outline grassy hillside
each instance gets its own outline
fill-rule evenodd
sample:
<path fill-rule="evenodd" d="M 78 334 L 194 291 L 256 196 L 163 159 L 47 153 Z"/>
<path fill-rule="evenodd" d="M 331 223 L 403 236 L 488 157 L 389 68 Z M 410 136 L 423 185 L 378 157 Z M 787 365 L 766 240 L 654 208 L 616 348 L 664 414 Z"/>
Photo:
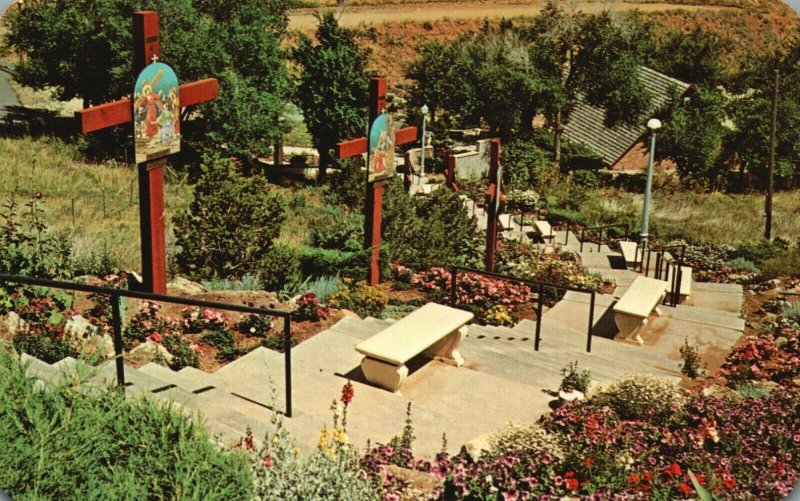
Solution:
<path fill-rule="evenodd" d="M 56 140 L 0 139 L 0 200 L 4 205 L 13 199 L 22 206 L 40 192 L 42 197 L 36 204 L 44 210 L 46 224 L 54 231 L 67 231 L 72 237 L 76 254 L 83 255 L 105 248 L 126 269 L 140 269 L 137 176 L 134 167 L 116 163 L 90 164 L 82 161 L 75 147 Z M 173 240 L 171 233 L 171 217 L 189 205 L 192 190 L 184 184 L 169 181 L 169 175 L 166 190 L 166 216 L 168 228 L 168 246 Z M 106 211 L 104 216 L 103 205 L 104 198 Z"/>

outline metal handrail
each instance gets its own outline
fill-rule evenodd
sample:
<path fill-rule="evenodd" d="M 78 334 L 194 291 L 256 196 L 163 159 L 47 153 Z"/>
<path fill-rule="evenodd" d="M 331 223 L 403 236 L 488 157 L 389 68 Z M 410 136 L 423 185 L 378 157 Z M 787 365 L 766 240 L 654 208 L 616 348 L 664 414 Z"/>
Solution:
<path fill-rule="evenodd" d="M 125 393 L 125 379 L 123 359 L 122 322 L 120 307 L 120 301 L 122 297 L 208 308 L 260 315 L 269 315 L 283 318 L 284 352 L 286 390 L 285 416 L 292 417 L 291 339 L 291 312 L 276 309 L 256 307 L 158 294 L 62 281 L 5 274 L 0 274 L 0 282 L 4 282 L 30 285 L 110 296 L 112 305 L 112 322 L 118 387 L 121 392 Z"/>
<path fill-rule="evenodd" d="M 603 230 L 613 228 L 624 228 L 625 230 L 624 235 L 629 235 L 630 231 L 630 226 L 626 223 L 614 223 L 616 224 L 603 225 L 594 227 L 584 228 L 581 230 L 580 245 L 580 252 L 583 252 L 584 234 L 587 232 L 595 231 L 596 230 L 600 230 L 598 242 L 598 252 L 600 251 L 603 238 Z"/>
<path fill-rule="evenodd" d="M 542 297 L 542 289 L 546 287 L 561 290 L 585 293 L 590 294 L 590 304 L 589 319 L 587 331 L 587 352 L 591 352 L 592 336 L 592 332 L 594 321 L 594 314 L 596 294 L 595 290 L 578 287 L 565 286 L 533 280 L 521 278 L 455 265 L 451 267 L 451 274 L 450 307 L 456 307 L 457 299 L 457 283 L 459 271 L 476 274 L 537 287 L 537 308 L 536 306 L 537 317 L 534 347 L 535 351 L 539 351 L 541 332 L 542 310 L 543 306 Z"/>

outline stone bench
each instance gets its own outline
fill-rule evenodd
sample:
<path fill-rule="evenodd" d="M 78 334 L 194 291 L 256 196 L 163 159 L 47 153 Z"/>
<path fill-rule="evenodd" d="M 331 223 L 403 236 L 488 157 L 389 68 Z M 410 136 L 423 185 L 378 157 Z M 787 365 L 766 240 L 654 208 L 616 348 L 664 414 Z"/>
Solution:
<path fill-rule="evenodd" d="M 424 352 L 428 356 L 459 367 L 465 363 L 458 350 L 461 341 L 468 329 L 466 325 L 475 316 L 471 313 L 435 303 L 427 304 L 356 346 L 356 350 L 365 356 L 361 363 L 362 370 L 368 382 L 396 393 L 408 375 L 407 361 Z"/>
<path fill-rule="evenodd" d="M 668 283 L 664 281 L 646 277 L 638 276 L 631 284 L 622 297 L 613 307 L 614 319 L 619 331 L 615 339 L 632 341 L 643 345 L 641 333 L 648 324 L 648 317 L 652 312 L 661 317 L 661 312 L 658 307 L 667 292 Z"/>
<path fill-rule="evenodd" d="M 681 280 L 679 293 L 681 301 L 685 300 L 691 293 L 691 289 L 693 281 L 692 274 L 692 268 L 688 266 L 680 266 L 681 272 Z M 672 288 L 672 273 L 673 267 L 668 265 L 667 270 L 667 277 L 668 287 Z"/>
<path fill-rule="evenodd" d="M 621 252 L 627 266 L 632 266 L 636 264 L 642 260 L 641 252 L 637 252 L 638 250 L 638 243 L 631 241 L 620 241 L 619 243 Z"/>
<path fill-rule="evenodd" d="M 498 220 L 503 230 L 509 231 L 514 229 L 514 225 L 513 216 L 510 214 L 501 214 L 498 216 Z"/>
<path fill-rule="evenodd" d="M 544 220 L 538 220 L 533 223 L 536 232 L 541 238 L 546 240 L 554 238 L 554 233 L 552 228 L 548 221 Z"/>

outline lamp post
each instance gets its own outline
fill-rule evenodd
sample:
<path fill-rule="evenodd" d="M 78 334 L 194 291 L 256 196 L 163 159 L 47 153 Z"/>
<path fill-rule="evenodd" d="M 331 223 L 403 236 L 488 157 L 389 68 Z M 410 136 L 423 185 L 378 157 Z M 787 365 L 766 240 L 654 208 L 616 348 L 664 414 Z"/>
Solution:
<path fill-rule="evenodd" d="M 647 249 L 649 234 L 649 217 L 651 198 L 653 171 L 655 143 L 656 141 L 656 132 L 662 125 L 661 121 L 655 118 L 651 118 L 647 123 L 647 127 L 651 130 L 651 140 L 648 163 L 643 214 L 643 218 L 641 234 L 642 250 L 642 256 Z"/>
<path fill-rule="evenodd" d="M 426 144 L 426 126 L 427 116 L 429 112 L 427 105 L 423 105 L 420 109 L 423 118 L 422 122 L 421 151 L 421 172 L 418 180 L 418 184 L 422 184 L 422 178 L 425 174 L 425 158 L 426 150 L 425 152 Z"/>

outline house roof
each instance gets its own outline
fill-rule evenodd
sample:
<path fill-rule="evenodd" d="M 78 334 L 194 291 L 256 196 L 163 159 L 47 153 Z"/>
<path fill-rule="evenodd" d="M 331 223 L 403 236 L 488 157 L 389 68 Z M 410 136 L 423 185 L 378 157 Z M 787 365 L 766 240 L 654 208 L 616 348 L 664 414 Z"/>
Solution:
<path fill-rule="evenodd" d="M 639 125 L 621 125 L 611 128 L 604 126 L 605 111 L 601 108 L 593 106 L 580 99 L 578 104 L 571 113 L 563 131 L 566 138 L 572 141 L 583 143 L 601 155 L 604 163 L 609 166 L 613 165 L 632 148 L 646 131 L 646 122 L 654 112 L 665 106 L 675 94 L 682 95 L 690 88 L 689 84 L 668 76 L 646 67 L 642 66 L 639 71 L 639 79 L 652 97 L 648 110 L 640 116 Z"/>

